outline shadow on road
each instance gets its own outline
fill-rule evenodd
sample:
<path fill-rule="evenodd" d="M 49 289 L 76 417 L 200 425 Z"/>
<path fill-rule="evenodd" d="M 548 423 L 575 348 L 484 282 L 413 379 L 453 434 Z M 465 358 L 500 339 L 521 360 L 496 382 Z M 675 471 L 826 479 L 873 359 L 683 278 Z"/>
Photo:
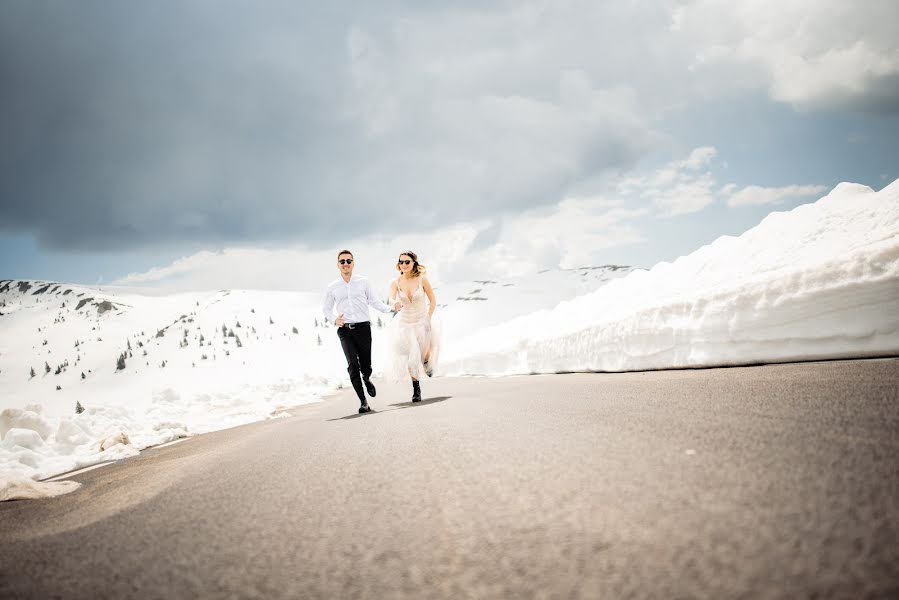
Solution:
<path fill-rule="evenodd" d="M 421 402 L 414 403 L 410 401 L 408 402 L 398 403 L 389 405 L 400 408 L 408 408 L 422 406 L 435 403 L 442 402 L 451 398 L 451 396 L 439 396 L 431 398 L 423 398 Z"/>
<path fill-rule="evenodd" d="M 332 419 L 328 419 L 328 421 L 346 420 L 360 418 L 384 413 L 409 408 L 418 407 L 445 401 L 453 397 L 451 396 L 436 396 L 438 397 L 425 398 L 420 402 L 414 403 L 410 402 L 396 403 L 388 406 L 395 407 L 380 411 L 373 409 L 367 413 L 357 413 Z"/>

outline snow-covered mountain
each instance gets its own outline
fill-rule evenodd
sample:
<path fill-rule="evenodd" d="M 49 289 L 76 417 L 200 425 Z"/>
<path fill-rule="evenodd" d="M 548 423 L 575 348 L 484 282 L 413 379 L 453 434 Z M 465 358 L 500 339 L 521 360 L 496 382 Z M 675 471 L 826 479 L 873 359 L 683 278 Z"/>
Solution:
<path fill-rule="evenodd" d="M 39 478 L 112 458 L 130 455 L 143 448 L 188 435 L 282 415 L 292 406 L 319 400 L 322 395 L 348 383 L 344 358 L 334 329 L 323 322 L 321 311 L 322 293 L 231 290 L 164 295 L 124 288 L 98 288 L 43 281 L 0 280 L 0 463 L 0 469 Z M 555 306 L 559 302 L 593 290 L 632 271 L 630 267 L 608 266 L 569 270 L 553 270 L 508 280 L 476 281 L 434 286 L 439 305 L 438 316 L 447 344 L 503 320 Z M 388 351 L 386 329 L 391 317 L 373 311 L 375 377 Z M 386 295 L 389 282 L 373 282 Z"/>
<path fill-rule="evenodd" d="M 899 179 L 878 192 L 858 184 L 843 183 L 817 202 L 770 214 L 760 224 L 737 237 L 725 236 L 671 263 L 664 262 L 557 305 L 552 309 L 501 322 L 461 339 L 444 353 L 443 374 L 499 375 L 577 371 L 616 371 L 736 365 L 791 361 L 899 355 Z"/>

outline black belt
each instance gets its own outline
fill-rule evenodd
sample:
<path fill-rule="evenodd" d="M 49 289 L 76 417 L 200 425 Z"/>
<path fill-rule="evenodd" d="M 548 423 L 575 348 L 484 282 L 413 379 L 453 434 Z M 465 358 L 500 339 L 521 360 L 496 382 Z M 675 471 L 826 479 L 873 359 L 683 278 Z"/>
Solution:
<path fill-rule="evenodd" d="M 363 321 L 365 322 L 351 323 L 345 323 L 339 327 L 341 327 L 350 329 L 354 329 L 358 327 L 370 327 L 370 321 Z"/>

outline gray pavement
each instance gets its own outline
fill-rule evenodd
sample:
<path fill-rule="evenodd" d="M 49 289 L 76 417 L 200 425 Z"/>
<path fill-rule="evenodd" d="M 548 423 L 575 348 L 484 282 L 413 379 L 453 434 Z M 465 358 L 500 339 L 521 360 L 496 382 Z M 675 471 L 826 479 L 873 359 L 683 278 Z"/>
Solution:
<path fill-rule="evenodd" d="M 406 387 L 381 386 L 370 415 L 358 415 L 350 392 L 291 411 L 294 416 L 201 436 L 73 477 L 84 485 L 75 493 L 53 499 L 0 503 L 0 598 L 817 598 L 899 597 L 899 360 L 883 359 L 683 371 L 429 380 L 423 383 L 424 403 L 412 405 Z"/>

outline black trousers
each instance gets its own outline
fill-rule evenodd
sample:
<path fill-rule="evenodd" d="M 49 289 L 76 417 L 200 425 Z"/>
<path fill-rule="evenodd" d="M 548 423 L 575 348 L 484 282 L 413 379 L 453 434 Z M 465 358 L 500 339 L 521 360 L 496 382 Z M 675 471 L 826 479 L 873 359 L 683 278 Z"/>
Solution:
<path fill-rule="evenodd" d="M 338 336 L 347 361 L 347 369 L 353 386 L 361 402 L 365 404 L 365 392 L 362 379 L 368 380 L 372 373 L 371 360 L 371 331 L 370 322 L 354 324 L 354 328 L 338 327 Z"/>

